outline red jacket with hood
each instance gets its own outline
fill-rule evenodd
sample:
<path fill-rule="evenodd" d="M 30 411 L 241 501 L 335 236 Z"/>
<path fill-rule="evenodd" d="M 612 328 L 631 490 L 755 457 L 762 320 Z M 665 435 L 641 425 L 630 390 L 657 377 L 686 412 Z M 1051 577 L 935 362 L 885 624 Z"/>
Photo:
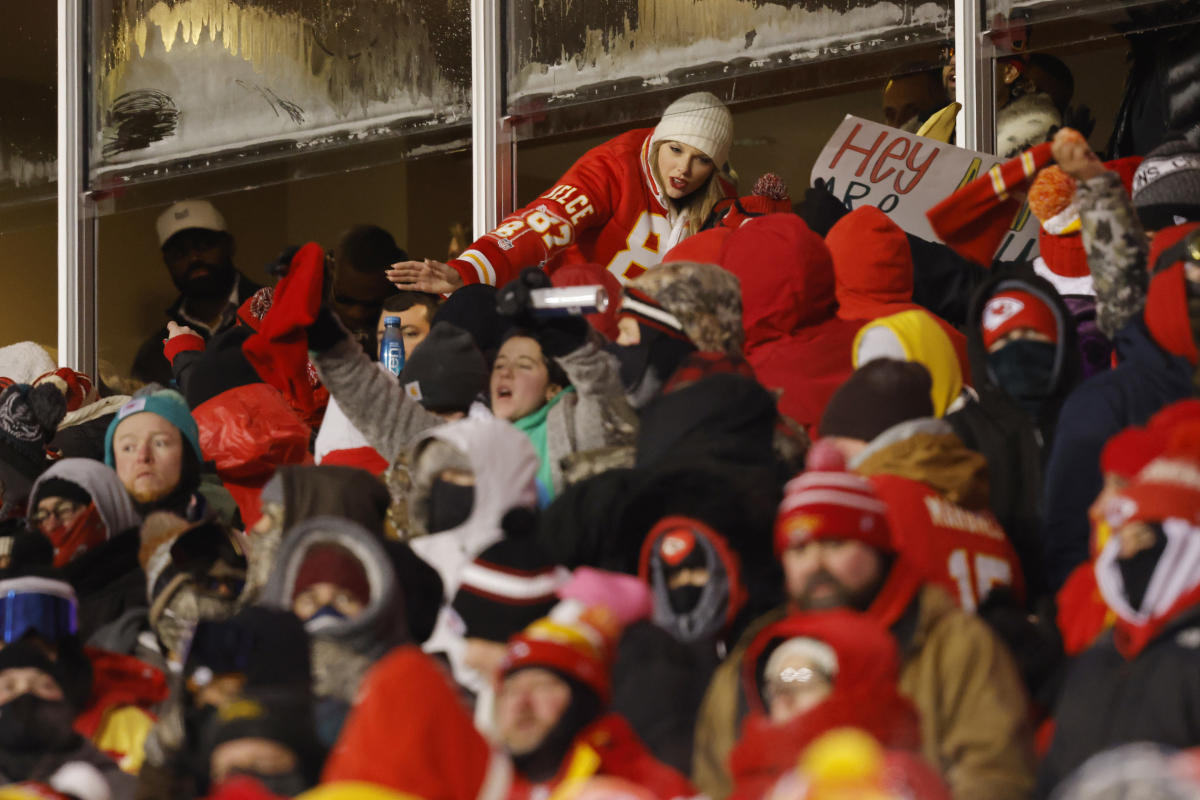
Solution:
<path fill-rule="evenodd" d="M 839 220 L 827 234 L 825 240 L 831 254 L 836 281 L 837 315 L 840 319 L 869 321 L 908 310 L 923 308 L 912 301 L 914 286 L 914 268 L 911 250 L 906 233 L 883 212 L 873 206 L 861 206 Z M 948 322 L 931 313 L 932 317 L 946 333 L 954 347 L 966 385 L 971 383 L 966 336 Z"/>
<path fill-rule="evenodd" d="M 650 141 L 654 128 L 631 130 L 588 151 L 548 190 L 524 208 L 511 215 L 448 264 L 458 272 L 465 283 L 485 283 L 501 287 L 527 266 L 543 265 L 550 273 L 562 264 L 592 262 L 603 266 L 624 283 L 661 262 L 661 256 L 686 234 L 682 225 L 650 169 Z M 717 173 L 712 179 L 721 181 L 726 196 L 734 197 L 734 188 Z"/>
<path fill-rule="evenodd" d="M 869 733 L 885 747 L 919 751 L 920 737 L 917 712 L 910 701 L 900 695 L 897 688 L 900 664 L 896 640 L 876 621 L 865 615 L 842 609 L 823 612 L 795 613 L 763 630 L 752 642 L 743 660 L 743 685 L 751 711 L 744 724 L 742 736 L 731 755 L 731 768 L 735 784 L 733 800 L 756 800 L 764 795 L 783 774 L 794 769 L 801 754 L 817 737 L 839 727 L 856 727 Z M 774 647 L 797 636 L 815 639 L 831 646 L 837 657 L 837 672 L 831 694 L 812 709 L 780 725 L 771 721 L 762 698 L 762 668 Z"/>
<path fill-rule="evenodd" d="M 824 241 L 795 214 L 775 213 L 747 221 L 728 236 L 718 263 L 740 279 L 743 307 L 743 325 L 746 335 L 746 356 L 761 383 L 769 389 L 782 389 L 779 411 L 807 428 L 815 428 L 831 395 L 852 372 L 852 344 L 864 322 L 838 319 L 832 260 Z"/>

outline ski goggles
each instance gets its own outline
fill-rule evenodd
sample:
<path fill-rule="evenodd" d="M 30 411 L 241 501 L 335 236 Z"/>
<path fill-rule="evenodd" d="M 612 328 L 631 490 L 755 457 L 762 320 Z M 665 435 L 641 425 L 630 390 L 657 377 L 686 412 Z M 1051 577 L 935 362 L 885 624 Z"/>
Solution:
<path fill-rule="evenodd" d="M 70 586 L 60 581 L 35 577 L 25 577 L 0 582 L 0 638 L 6 645 L 18 642 L 28 634 L 35 633 L 47 642 L 54 643 L 77 633 L 77 605 L 74 593 Z"/>

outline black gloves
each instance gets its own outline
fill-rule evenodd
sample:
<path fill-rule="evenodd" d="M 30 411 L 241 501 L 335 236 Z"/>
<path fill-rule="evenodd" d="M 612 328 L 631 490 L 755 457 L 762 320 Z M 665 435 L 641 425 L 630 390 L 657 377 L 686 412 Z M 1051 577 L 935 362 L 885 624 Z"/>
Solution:
<path fill-rule="evenodd" d="M 314 322 L 307 327 L 308 348 L 313 351 L 322 352 L 331 348 L 346 336 L 346 332 L 329 306 L 323 303 Z"/>
<path fill-rule="evenodd" d="M 831 228 L 844 216 L 849 212 L 844 203 L 831 192 L 823 179 L 818 179 L 813 187 L 806 190 L 804 200 L 793 209 L 799 214 L 811 230 L 822 237 L 826 236 Z"/>
<path fill-rule="evenodd" d="M 588 336 L 589 326 L 586 320 L 579 316 L 567 315 L 541 316 L 532 304 L 532 292 L 536 289 L 552 288 L 551 281 L 544 271 L 536 267 L 527 267 L 517 277 L 501 288 L 497 295 L 497 309 L 500 314 L 511 318 L 516 326 L 527 330 L 537 339 L 545 355 L 551 357 L 565 356 L 583 346 Z"/>

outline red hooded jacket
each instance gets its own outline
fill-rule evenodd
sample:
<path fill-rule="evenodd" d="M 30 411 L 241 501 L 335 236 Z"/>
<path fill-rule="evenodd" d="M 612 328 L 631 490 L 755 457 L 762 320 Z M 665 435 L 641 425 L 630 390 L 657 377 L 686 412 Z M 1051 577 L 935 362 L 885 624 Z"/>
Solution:
<path fill-rule="evenodd" d="M 777 213 L 749 220 L 727 236 L 719 264 L 739 278 L 741 284 L 747 357 L 761 383 L 769 389 L 782 389 L 778 410 L 807 428 L 815 428 L 831 395 L 852 372 L 852 343 L 863 322 L 838 319 L 832 260 L 824 241 L 795 214 Z"/>
<path fill-rule="evenodd" d="M 885 747 L 916 751 L 920 748 L 918 714 L 910 701 L 900 695 L 897 688 L 900 664 L 896 641 L 878 622 L 863 614 L 841 609 L 824 612 L 795 613 L 763 630 L 752 642 L 742 662 L 744 691 L 751 709 L 743 727 L 742 736 L 731 754 L 731 769 L 735 784 L 733 800 L 758 800 L 785 773 L 795 768 L 800 755 L 816 738 L 836 728 L 853 727 L 867 731 Z M 837 654 L 837 671 L 831 695 L 810 710 L 780 725 L 771 721 L 762 699 L 760 670 L 763 662 L 776 645 L 794 637 L 808 637 L 828 644 Z"/>
<path fill-rule="evenodd" d="M 473 722 L 440 665 L 415 646 L 402 646 L 391 651 L 373 667 L 366 677 L 333 751 L 323 767 L 322 784 L 337 781 L 365 781 L 429 800 L 502 800 L 509 785 L 506 779 L 511 770 L 506 758 L 493 752 Z"/>
<path fill-rule="evenodd" d="M 869 321 L 904 311 L 923 308 L 912 301 L 914 286 L 912 253 L 907 236 L 885 213 L 872 206 L 860 206 L 837 222 L 826 236 L 825 241 L 831 254 L 836 281 L 837 315 L 840 319 Z M 955 349 L 965 383 L 971 384 L 966 337 L 950 323 L 931 313 L 932 317 L 946 333 Z"/>

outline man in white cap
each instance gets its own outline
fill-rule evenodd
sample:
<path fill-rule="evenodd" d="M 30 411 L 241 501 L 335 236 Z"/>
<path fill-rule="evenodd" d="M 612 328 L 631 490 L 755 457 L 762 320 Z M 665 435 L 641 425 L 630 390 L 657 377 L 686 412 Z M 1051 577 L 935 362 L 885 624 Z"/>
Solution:
<path fill-rule="evenodd" d="M 172 378 L 170 366 L 163 354 L 163 341 L 169 336 L 171 323 L 188 327 L 206 339 L 235 324 L 237 307 L 260 288 L 239 272 L 233 265 L 234 241 L 221 214 L 210 202 L 203 200 L 184 200 L 171 205 L 158 218 L 156 228 L 164 262 L 180 295 L 166 311 L 169 321 L 165 327 L 148 338 L 139 349 L 132 368 L 133 378 L 167 384 Z"/>

